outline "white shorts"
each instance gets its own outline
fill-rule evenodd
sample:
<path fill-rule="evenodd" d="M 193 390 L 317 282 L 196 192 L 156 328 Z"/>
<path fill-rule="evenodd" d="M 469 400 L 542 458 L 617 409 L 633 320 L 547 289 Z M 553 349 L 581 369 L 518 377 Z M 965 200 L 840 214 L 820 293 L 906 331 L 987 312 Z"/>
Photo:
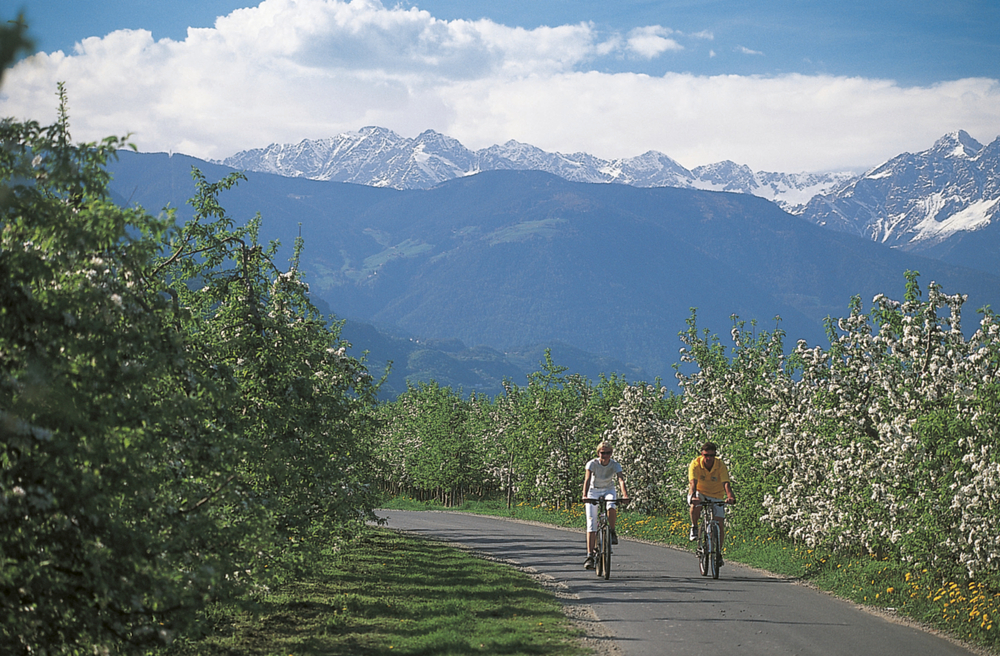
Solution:
<path fill-rule="evenodd" d="M 616 492 L 614 488 L 606 489 L 595 489 L 591 488 L 588 492 L 588 498 L 593 499 L 606 498 L 609 502 L 606 506 L 610 509 L 615 507 Z M 599 504 L 586 504 L 587 532 L 595 532 L 598 530 L 598 524 Z"/>

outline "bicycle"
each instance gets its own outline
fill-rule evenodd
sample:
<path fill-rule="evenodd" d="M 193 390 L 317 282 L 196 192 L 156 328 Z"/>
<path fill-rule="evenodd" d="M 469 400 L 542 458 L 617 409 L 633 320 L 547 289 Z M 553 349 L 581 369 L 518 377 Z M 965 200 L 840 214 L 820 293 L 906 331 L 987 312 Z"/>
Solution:
<path fill-rule="evenodd" d="M 722 558 L 721 549 L 721 528 L 715 515 L 715 507 L 727 505 L 727 502 L 713 501 L 702 499 L 701 506 L 702 520 L 699 525 L 698 547 L 696 551 L 699 561 L 699 568 L 702 576 L 711 575 L 713 579 L 718 579 L 720 562 Z"/>
<path fill-rule="evenodd" d="M 612 550 L 611 528 L 608 518 L 607 499 L 602 497 L 598 499 L 583 498 L 581 502 L 599 505 L 597 537 L 594 555 L 596 573 L 598 577 L 603 576 L 606 580 L 610 578 Z M 630 498 L 615 499 L 616 506 L 623 508 L 629 504 Z"/>

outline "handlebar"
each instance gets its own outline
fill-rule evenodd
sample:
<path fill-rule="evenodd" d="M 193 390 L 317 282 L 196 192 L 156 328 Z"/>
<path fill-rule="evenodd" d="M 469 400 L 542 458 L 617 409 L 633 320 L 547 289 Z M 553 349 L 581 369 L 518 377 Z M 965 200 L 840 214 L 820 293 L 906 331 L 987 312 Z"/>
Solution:
<path fill-rule="evenodd" d="M 701 506 L 712 505 L 724 505 L 735 506 L 737 501 L 714 501 L 702 499 L 694 498 L 691 501 L 691 505 L 697 505 Z"/>
<path fill-rule="evenodd" d="M 586 503 L 597 505 L 602 501 L 608 502 L 610 500 L 604 499 L 599 499 L 583 498 L 579 501 Z M 619 504 L 623 507 L 629 504 L 632 498 L 624 497 L 612 500 L 617 505 Z"/>

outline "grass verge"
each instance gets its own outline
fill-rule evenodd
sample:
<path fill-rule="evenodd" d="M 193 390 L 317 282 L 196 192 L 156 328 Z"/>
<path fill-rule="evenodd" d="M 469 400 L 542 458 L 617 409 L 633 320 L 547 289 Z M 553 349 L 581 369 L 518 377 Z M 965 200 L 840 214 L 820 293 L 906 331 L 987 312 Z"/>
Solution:
<path fill-rule="evenodd" d="M 558 601 L 529 577 L 510 567 L 481 559 L 445 545 L 374 527 L 338 552 L 327 554 L 316 575 L 299 581 L 290 582 L 259 599 L 213 608 L 209 617 L 211 632 L 198 641 L 178 641 L 166 652 L 172 656 L 247 656 L 404 654 L 428 656 L 492 654 L 560 656 L 585 652 L 578 640 L 582 633 L 566 618 Z"/>
<path fill-rule="evenodd" d="M 867 555 L 838 554 L 805 547 L 771 534 L 751 534 L 732 526 L 728 532 L 724 551 L 726 559 L 805 581 L 843 598 L 914 620 L 981 649 L 1000 655 L 1000 581 L 969 581 L 922 569 L 915 569 L 899 561 L 880 560 Z M 667 515 L 644 515 L 630 510 L 619 515 L 617 530 L 619 534 L 691 549 L 687 536 L 689 520 L 685 511 Z M 468 501 L 461 506 L 449 509 L 488 515 L 511 517 L 563 526 L 584 526 L 583 504 L 565 511 L 521 504 L 509 510 L 502 502 Z M 386 504 L 386 508 L 409 509 L 442 509 L 439 504 L 398 498 Z"/>

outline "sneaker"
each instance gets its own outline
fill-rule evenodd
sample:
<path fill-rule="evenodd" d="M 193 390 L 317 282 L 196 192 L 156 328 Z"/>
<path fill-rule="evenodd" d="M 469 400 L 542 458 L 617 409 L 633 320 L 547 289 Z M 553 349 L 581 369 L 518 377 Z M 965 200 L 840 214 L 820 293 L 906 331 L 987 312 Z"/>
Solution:
<path fill-rule="evenodd" d="M 692 526 L 690 529 L 689 534 L 689 541 L 693 541 L 697 540 L 698 536 L 698 530 L 696 526 Z"/>
<path fill-rule="evenodd" d="M 614 545 L 618 545 L 618 537 L 616 532 L 612 530 L 611 535 L 611 544 Z"/>
<path fill-rule="evenodd" d="M 595 569 L 595 560 L 593 554 L 588 554 L 584 565 L 586 570 L 591 570 Z"/>

